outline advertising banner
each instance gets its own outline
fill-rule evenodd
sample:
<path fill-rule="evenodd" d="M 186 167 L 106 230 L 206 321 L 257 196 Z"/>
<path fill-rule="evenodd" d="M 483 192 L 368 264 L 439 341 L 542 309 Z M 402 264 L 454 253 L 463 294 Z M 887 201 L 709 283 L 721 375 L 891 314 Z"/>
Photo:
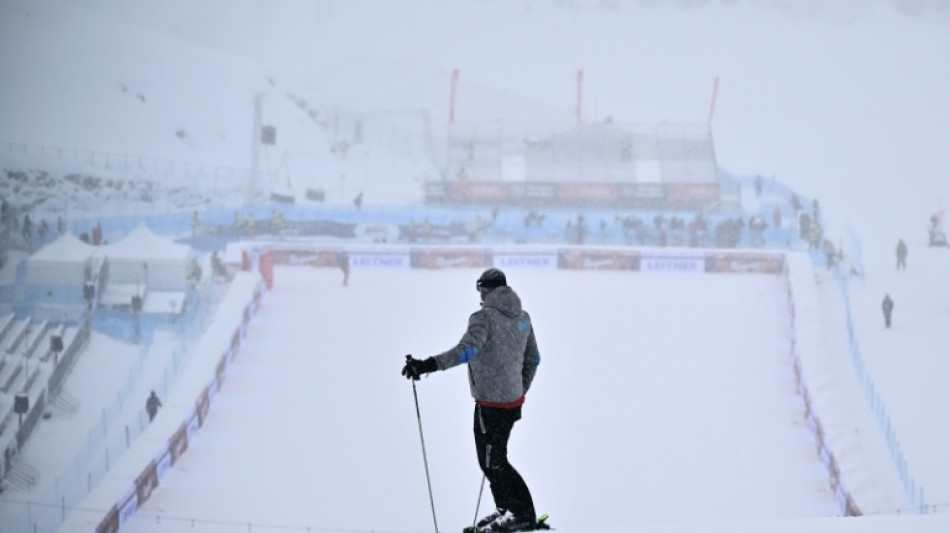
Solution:
<path fill-rule="evenodd" d="M 170 450 L 167 442 L 154 460 L 157 483 L 161 483 L 167 470 L 171 467 L 172 461 Z"/>
<path fill-rule="evenodd" d="M 148 500 L 152 492 L 158 485 L 158 478 L 156 468 L 156 464 L 154 460 L 152 460 L 136 480 L 136 487 L 138 502 L 143 503 Z"/>
<path fill-rule="evenodd" d="M 784 266 L 784 258 L 783 254 L 747 252 L 706 252 L 706 271 L 712 272 L 759 273 L 776 274 L 782 274 Z"/>
<path fill-rule="evenodd" d="M 440 181 L 429 181 L 425 183 L 425 201 L 428 203 L 440 203 L 445 202 L 447 195 L 445 183 Z"/>
<path fill-rule="evenodd" d="M 236 354 L 240 346 L 241 336 L 239 330 L 236 330 L 232 335 L 231 341 L 231 345 L 232 357 Z"/>
<path fill-rule="evenodd" d="M 619 195 L 624 205 L 631 205 L 638 204 L 637 200 L 652 199 L 661 199 L 666 196 L 663 183 L 621 183 L 619 186 Z"/>
<path fill-rule="evenodd" d="M 96 533 L 117 533 L 119 529 L 119 515 L 117 507 L 113 506 L 108 512 L 96 528 Z"/>
<path fill-rule="evenodd" d="M 557 203 L 558 197 L 558 191 L 556 185 L 552 183 L 522 182 L 508 182 L 508 189 L 509 193 L 508 202 L 537 205 L 552 205 Z"/>
<path fill-rule="evenodd" d="M 415 268 L 454 268 L 458 267 L 479 268 L 486 267 L 489 261 L 486 252 L 480 249 L 452 248 L 412 248 L 411 253 L 411 265 Z"/>
<path fill-rule="evenodd" d="M 197 424 L 202 427 L 206 418 L 210 407 L 210 403 L 208 395 L 208 389 L 206 386 L 202 391 L 196 403 Z"/>
<path fill-rule="evenodd" d="M 349 254 L 349 264 L 353 269 L 361 268 L 409 269 L 411 265 L 410 253 L 373 253 L 353 252 Z"/>
<path fill-rule="evenodd" d="M 200 427 L 199 417 L 195 411 L 193 411 L 187 421 L 186 429 L 189 441 L 194 439 Z"/>
<path fill-rule="evenodd" d="M 503 182 L 456 181 L 448 183 L 448 196 L 451 201 L 458 203 L 496 203 L 505 202 L 509 197 L 507 185 Z"/>
<path fill-rule="evenodd" d="M 618 191 L 618 184 L 614 183 L 558 183 L 558 196 L 562 203 L 573 205 L 615 205 L 619 196 Z"/>
<path fill-rule="evenodd" d="M 219 385 L 224 382 L 225 375 L 227 367 L 227 363 L 229 358 L 230 350 L 227 351 L 220 359 L 216 367 L 216 379 Z"/>
<path fill-rule="evenodd" d="M 698 207 L 708 205 L 719 200 L 719 187 L 718 183 L 710 183 L 670 183 L 666 184 L 666 201 L 668 206 L 689 207 Z"/>
<path fill-rule="evenodd" d="M 138 505 L 137 490 L 135 485 L 131 485 L 125 495 L 119 501 L 119 506 L 118 525 L 120 530 L 127 521 L 135 512 Z"/>
<path fill-rule="evenodd" d="M 640 270 L 646 272 L 670 272 L 693 273 L 704 273 L 706 269 L 705 253 L 699 251 L 681 250 L 665 252 L 666 251 L 651 251 L 642 251 L 639 266 Z"/>
<path fill-rule="evenodd" d="M 559 268 L 589 270 L 636 270 L 638 263 L 638 256 L 636 252 L 624 250 L 609 250 L 559 249 L 558 264 Z"/>
<path fill-rule="evenodd" d="M 188 447 L 188 433 L 187 424 L 183 423 L 170 439 L 168 444 L 171 455 L 171 463 L 175 464 L 180 457 L 184 454 Z"/>
<path fill-rule="evenodd" d="M 209 406 L 213 404 L 216 397 L 220 389 L 220 383 L 218 380 L 216 373 L 212 378 L 208 385 L 207 389 L 208 393 L 208 400 Z"/>
<path fill-rule="evenodd" d="M 554 181 L 438 181 L 426 183 L 426 202 L 432 204 L 477 205 L 513 205 L 631 207 L 701 208 L 720 201 L 720 188 L 718 183 L 709 181 L 685 182 L 591 182 L 579 180 L 570 182 Z"/>
<path fill-rule="evenodd" d="M 289 265 L 293 266 L 302 265 L 317 267 L 338 267 L 340 261 L 339 252 L 335 250 L 305 249 L 276 248 L 271 250 L 273 258 L 274 265 Z"/>
<path fill-rule="evenodd" d="M 543 252 L 533 253 L 529 252 L 521 253 L 495 252 L 492 257 L 492 266 L 503 269 L 514 268 L 527 268 L 558 269 L 558 257 L 557 252 L 551 252 Z"/>

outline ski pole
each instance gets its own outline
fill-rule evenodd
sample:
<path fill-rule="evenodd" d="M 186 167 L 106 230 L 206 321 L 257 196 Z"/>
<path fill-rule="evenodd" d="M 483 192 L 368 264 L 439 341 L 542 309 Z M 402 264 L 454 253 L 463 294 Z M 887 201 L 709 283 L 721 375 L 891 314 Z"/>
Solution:
<path fill-rule="evenodd" d="M 421 442 L 425 469 L 427 483 L 434 525 L 436 533 L 438 533 L 438 528 L 429 471 L 423 433 L 422 425 L 415 380 L 410 380 L 412 383 L 413 393 L 414 397 Z"/>
<path fill-rule="evenodd" d="M 483 473 L 483 477 L 481 483 L 476 506 L 475 512 L 475 516 L 473 520 L 473 530 L 477 522 L 480 506 L 480 504 L 482 497 L 486 477 Z"/>

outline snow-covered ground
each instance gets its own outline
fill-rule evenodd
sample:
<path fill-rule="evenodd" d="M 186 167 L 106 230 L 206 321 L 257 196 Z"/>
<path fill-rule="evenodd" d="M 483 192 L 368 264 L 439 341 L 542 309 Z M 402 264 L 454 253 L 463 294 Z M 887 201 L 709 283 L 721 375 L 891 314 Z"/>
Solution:
<path fill-rule="evenodd" d="M 45 217 L 170 212 L 238 202 L 247 197 L 254 96 L 263 93 L 262 121 L 278 127 L 278 144 L 260 154 L 267 187 L 324 188 L 330 203 L 346 203 L 361 189 L 369 206 L 417 201 L 421 181 L 436 176 L 448 122 L 449 80 L 452 69 L 460 69 L 456 121 L 573 121 L 577 96 L 576 74 L 583 69 L 582 116 L 591 121 L 704 123 L 709 116 L 713 79 L 720 79 L 712 125 L 719 164 L 732 172 L 773 175 L 804 195 L 821 199 L 830 238 L 855 254 L 847 228 L 853 228 L 862 245 L 865 275 L 851 282 L 852 315 L 864 361 L 896 433 L 909 470 L 925 492 L 931 511 L 945 512 L 950 504 L 946 387 L 948 249 L 926 247 L 926 223 L 931 214 L 943 208 L 950 191 L 950 100 L 946 96 L 950 82 L 950 10 L 945 2 L 817 1 L 790 6 L 785 2 L 721 2 L 686 8 L 666 2 L 348 1 L 173 1 L 160 4 L 106 0 L 88 2 L 5 0 L 0 7 L 0 141 L 2 168 L 50 172 L 50 177 L 27 185 L 11 173 L 0 177 L 0 197 Z M 840 293 L 830 277 L 818 271 L 829 357 L 841 357 L 842 402 L 870 410 L 849 358 Z M 331 150 L 358 116 L 376 124 L 344 159 Z M 911 246 L 907 272 L 894 271 L 894 248 L 899 237 Z M 879 304 L 886 292 L 896 300 L 894 328 L 884 329 Z M 97 340 L 96 357 L 134 357 L 137 352 Z M 888 531 L 931 526 L 903 517 L 875 522 Z M 805 527 L 864 528 L 869 522 L 821 521 Z M 445 343 L 426 334 L 426 340 L 400 350 L 442 349 Z M 854 431 L 869 439 L 882 439 L 877 426 L 855 422 Z M 549 505 L 561 524 L 571 524 L 574 507 Z M 38 461 L 46 480 L 56 476 L 58 461 Z M 96 396 L 77 380 L 66 383 L 72 394 Z M 799 521 L 768 521 L 768 530 L 803 526 Z M 584 290 L 582 284 L 561 295 L 558 308 Z M 397 312 L 411 316 L 419 298 L 415 296 Z M 528 418 L 518 430 L 525 439 L 531 434 Z M 665 305 L 665 294 L 641 306 Z M 466 431 L 445 432 L 462 440 Z"/>
<path fill-rule="evenodd" d="M 509 269 L 509 279 L 532 314 L 542 353 L 542 367 L 511 441 L 510 458 L 530 483 L 539 512 L 550 511 L 559 530 L 580 531 L 681 519 L 795 518 L 837 515 L 838 510 L 803 417 L 803 402 L 796 392 L 787 336 L 786 294 L 780 276 L 750 276 L 542 271 Z M 239 529 L 248 523 L 263 531 L 281 525 L 320 530 L 425 531 L 431 520 L 411 387 L 399 374 L 405 352 L 428 357 L 456 343 L 478 301 L 471 282 L 480 272 L 472 269 L 392 271 L 359 269 L 342 288 L 339 271 L 290 266 L 276 270 L 276 284 L 248 331 L 248 338 L 216 401 L 211 421 L 167 479 L 123 530 L 135 532 L 176 530 L 183 520 L 197 519 L 196 530 L 211 531 L 221 526 L 202 523 L 220 519 Z M 471 436 L 472 406 L 464 368 L 420 381 L 418 391 L 440 530 L 459 530 L 473 517 L 480 480 Z M 487 493 L 482 510 L 492 508 Z"/>

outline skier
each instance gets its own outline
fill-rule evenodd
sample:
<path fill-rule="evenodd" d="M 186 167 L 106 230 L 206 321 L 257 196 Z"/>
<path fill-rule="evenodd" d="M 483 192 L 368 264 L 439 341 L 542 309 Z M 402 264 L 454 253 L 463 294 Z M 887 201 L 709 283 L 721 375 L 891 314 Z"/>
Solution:
<path fill-rule="evenodd" d="M 154 391 L 152 391 L 146 402 L 146 410 L 148 414 L 149 418 L 149 422 L 153 421 L 158 411 L 159 407 L 161 407 L 162 403 Z"/>
<path fill-rule="evenodd" d="M 467 363 L 471 393 L 476 403 L 474 413 L 474 435 L 479 465 L 489 483 L 497 510 L 483 518 L 465 531 L 488 532 L 508 532 L 529 530 L 539 526 L 531 494 L 524 480 L 507 460 L 507 445 L 513 424 L 521 418 L 523 404 L 536 372 L 540 357 L 530 317 L 522 308 L 519 296 L 508 286 L 505 274 L 497 268 L 489 268 L 477 279 L 476 288 L 480 294 L 482 308 L 469 317 L 468 328 L 457 345 L 442 353 L 420 361 L 409 356 L 401 374 L 417 381 L 421 375 Z"/>

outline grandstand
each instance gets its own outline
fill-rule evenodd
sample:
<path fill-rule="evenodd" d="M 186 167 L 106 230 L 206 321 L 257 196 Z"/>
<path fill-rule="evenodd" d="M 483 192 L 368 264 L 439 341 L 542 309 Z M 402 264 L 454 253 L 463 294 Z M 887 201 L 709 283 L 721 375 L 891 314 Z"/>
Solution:
<path fill-rule="evenodd" d="M 707 126 L 665 125 L 651 127 L 605 122 L 601 123 L 582 122 L 574 125 L 552 124 L 453 124 L 448 133 L 445 174 L 442 180 L 426 182 L 426 201 L 434 204 L 489 205 L 584 206 L 668 209 L 706 209 L 720 202 L 720 190 L 712 135 Z"/>
<path fill-rule="evenodd" d="M 89 333 L 89 322 L 79 324 L 66 321 L 36 320 L 30 316 L 20 317 L 11 312 L 0 317 L 0 445 L 4 451 L 0 467 L 0 481 L 9 478 L 19 488 L 29 488 L 36 480 L 31 477 L 16 477 L 14 460 L 19 450 L 24 444 L 43 415 L 52 399 L 58 395 L 69 371 L 87 341 Z"/>

